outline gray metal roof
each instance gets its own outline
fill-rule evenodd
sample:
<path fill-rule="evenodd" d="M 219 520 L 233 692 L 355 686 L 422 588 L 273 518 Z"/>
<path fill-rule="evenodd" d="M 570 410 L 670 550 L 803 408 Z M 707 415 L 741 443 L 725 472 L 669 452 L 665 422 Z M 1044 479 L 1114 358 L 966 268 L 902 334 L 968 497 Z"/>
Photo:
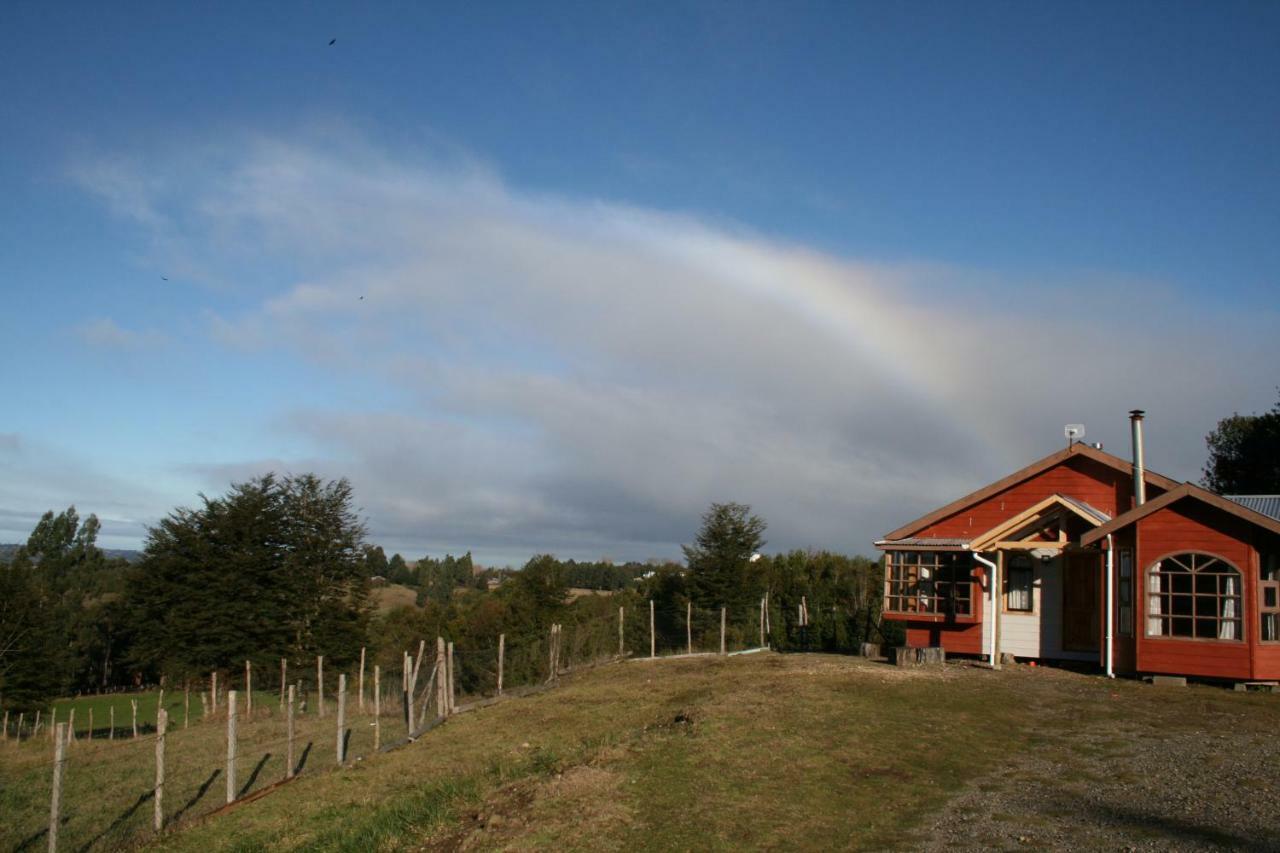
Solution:
<path fill-rule="evenodd" d="M 1280 521 L 1280 495 L 1224 495 L 1224 497 L 1237 503 L 1249 509 Z"/>
<path fill-rule="evenodd" d="M 1100 523 L 1105 523 L 1111 520 L 1111 516 L 1100 510 L 1080 500 L 1059 493 L 1055 493 L 1057 497 L 1071 504 L 1094 518 Z"/>
<path fill-rule="evenodd" d="M 878 546 L 936 548 L 965 548 L 970 540 L 966 538 L 941 538 L 919 537 L 908 537 L 897 540 L 880 540 L 874 543 Z"/>

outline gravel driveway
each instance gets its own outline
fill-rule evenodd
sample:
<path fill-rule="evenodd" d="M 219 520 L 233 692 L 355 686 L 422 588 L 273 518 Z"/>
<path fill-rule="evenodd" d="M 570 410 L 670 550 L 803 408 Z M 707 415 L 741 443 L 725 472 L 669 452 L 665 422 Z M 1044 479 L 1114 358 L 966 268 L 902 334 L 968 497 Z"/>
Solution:
<path fill-rule="evenodd" d="M 937 851 L 958 849 L 1219 850 L 1280 850 L 1280 731 L 1270 730 L 1280 696 L 1244 695 L 1219 687 L 1162 688 L 1129 682 L 1099 692 L 1097 678 L 1041 669 L 1024 675 L 1039 682 L 1026 693 L 1045 718 L 1025 749 L 1009 749 L 1010 761 L 998 771 L 975 781 L 909 844 L 914 848 Z M 1002 732 L 975 732 L 975 749 L 1001 749 Z"/>

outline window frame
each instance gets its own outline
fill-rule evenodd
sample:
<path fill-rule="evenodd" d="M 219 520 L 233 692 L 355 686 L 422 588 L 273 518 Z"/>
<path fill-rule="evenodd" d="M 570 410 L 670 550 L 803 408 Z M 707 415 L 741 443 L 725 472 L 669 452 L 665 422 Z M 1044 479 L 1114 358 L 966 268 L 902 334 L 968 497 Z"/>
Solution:
<path fill-rule="evenodd" d="M 1258 552 L 1258 604 L 1259 618 L 1258 622 L 1259 634 L 1258 642 L 1265 644 L 1280 644 L 1280 553 Z M 1268 616 L 1273 617 L 1272 621 L 1275 626 L 1271 632 L 1274 637 L 1267 639 L 1268 632 L 1263 628 Z M 1269 590 L 1275 593 L 1274 605 L 1270 606 L 1266 605 L 1266 595 Z M 1276 580 L 1265 580 L 1269 572 Z"/>
<path fill-rule="evenodd" d="M 976 620 L 973 570 L 975 565 L 971 552 L 918 549 L 886 550 L 885 585 L 881 611 L 886 615 L 933 621 L 948 619 L 971 621 Z M 943 603 L 963 603 L 966 608 L 948 607 Z M 922 577 L 926 568 L 932 576 Z"/>
<path fill-rule="evenodd" d="M 1235 563 L 1217 554 L 1205 551 L 1173 551 L 1151 561 L 1144 571 L 1143 635 L 1145 639 L 1158 641 L 1201 642 L 1232 644 L 1244 644 L 1248 643 L 1247 628 L 1249 620 L 1245 618 L 1244 607 L 1246 599 L 1244 593 L 1245 575 Z M 1200 573 L 1201 567 L 1195 562 L 1189 569 L 1180 558 L 1188 557 L 1207 558 L 1233 571 L 1240 588 L 1233 595 L 1226 595 L 1221 590 L 1221 582 L 1216 583 L 1214 593 L 1201 592 L 1195 580 L 1200 577 L 1230 577 L 1229 573 L 1220 571 Z M 1187 576 L 1191 578 L 1190 592 L 1167 590 L 1152 592 L 1152 576 L 1158 573 L 1163 578 Z M 1157 596 L 1161 596 L 1171 603 L 1175 597 L 1190 600 L 1190 614 L 1166 611 L 1162 602 L 1160 613 L 1151 613 L 1151 602 Z M 1190 620 L 1192 631 L 1190 636 L 1163 632 L 1172 627 L 1174 618 Z M 1215 625 L 1214 636 L 1198 636 L 1196 622 L 1213 618 Z M 1229 620 L 1223 619 L 1221 601 L 1231 598 L 1236 601 L 1236 615 Z M 1213 616 L 1201 615 L 1196 612 L 1198 600 L 1216 600 Z M 1239 637 L 1221 638 L 1222 626 L 1227 620 L 1236 623 Z M 1170 561 L 1184 567 L 1185 572 L 1161 571 L 1156 568 Z M 1152 633 L 1151 622 L 1154 618 L 1161 620 L 1162 632 Z"/>
<path fill-rule="evenodd" d="M 1016 553 L 1010 555 L 1004 574 L 1004 594 L 1001 599 L 1005 613 L 1023 615 L 1031 615 L 1036 612 L 1035 601 L 1035 561 L 1027 554 Z M 1025 574 L 1026 580 L 1025 588 L 1027 607 L 1016 607 L 1011 604 L 1011 597 L 1015 589 L 1013 580 L 1016 573 Z"/>
<path fill-rule="evenodd" d="M 1118 552 L 1117 589 L 1118 617 L 1118 632 L 1121 637 L 1132 638 L 1134 634 L 1133 592 L 1134 592 L 1133 552 L 1132 548 L 1120 548 Z"/>

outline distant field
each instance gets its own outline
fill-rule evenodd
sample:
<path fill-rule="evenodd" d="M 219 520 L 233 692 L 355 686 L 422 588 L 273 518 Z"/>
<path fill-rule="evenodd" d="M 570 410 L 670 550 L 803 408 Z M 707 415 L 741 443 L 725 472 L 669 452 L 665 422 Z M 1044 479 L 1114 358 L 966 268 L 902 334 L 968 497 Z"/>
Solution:
<path fill-rule="evenodd" d="M 416 606 L 417 590 L 410 587 L 398 584 L 389 584 L 382 587 L 376 587 L 371 590 L 371 597 L 376 608 L 379 612 L 384 613 L 407 606 Z"/>
<path fill-rule="evenodd" d="M 308 716 L 303 723 L 313 771 L 264 798 L 152 839 L 161 848 L 178 850 L 402 850 L 505 849 L 630 850 L 853 849 L 1272 849 L 1280 847 L 1280 805 L 1272 771 L 1279 759 L 1280 699 L 1208 687 L 1171 689 L 1044 668 L 1012 667 L 997 673 L 962 665 L 904 670 L 855 658 L 769 654 L 626 662 L 566 677 L 558 689 L 458 716 L 404 749 L 370 756 L 367 717 L 355 723 L 354 766 L 332 771 L 332 722 Z M 110 762 L 106 746 L 74 747 L 69 767 L 74 783 L 69 826 L 81 830 L 123 819 L 97 846 L 117 846 L 145 828 L 148 808 L 131 806 L 147 788 L 147 749 L 121 762 Z M 0 749 L 0 849 L 33 837 L 47 817 L 47 742 Z M 197 811 L 220 797 L 220 779 L 205 796 L 198 791 L 220 759 L 221 726 L 194 727 L 176 742 L 192 780 L 176 802 L 198 801 Z M 263 763 L 253 788 L 280 777 L 278 718 L 268 709 L 247 731 L 242 774 Z"/>
<path fill-rule="evenodd" d="M 132 735 L 132 710 L 131 701 L 136 699 L 138 703 L 138 722 L 141 733 L 152 730 L 156 723 L 159 697 L 158 689 L 144 692 L 98 695 L 56 700 L 53 704 L 58 722 L 68 722 L 71 710 L 75 709 L 75 730 L 78 736 L 88 735 L 91 710 L 95 737 L 106 738 L 111 734 L 109 730 L 112 708 L 115 713 L 115 737 L 122 737 L 125 732 Z M 169 714 L 171 726 L 180 726 L 187 717 L 187 701 L 181 689 L 165 691 L 164 705 Z M 274 702 L 278 707 L 278 692 L 254 690 L 254 701 L 260 708 Z M 199 692 L 190 693 L 189 720 L 194 723 L 203 717 Z M 241 690 L 241 703 L 245 698 Z M 41 724 L 47 724 L 47 717 Z"/>
<path fill-rule="evenodd" d="M 584 588 L 570 588 L 568 592 L 569 600 L 576 600 L 580 598 L 594 596 L 611 596 L 616 593 L 611 590 L 600 590 Z"/>

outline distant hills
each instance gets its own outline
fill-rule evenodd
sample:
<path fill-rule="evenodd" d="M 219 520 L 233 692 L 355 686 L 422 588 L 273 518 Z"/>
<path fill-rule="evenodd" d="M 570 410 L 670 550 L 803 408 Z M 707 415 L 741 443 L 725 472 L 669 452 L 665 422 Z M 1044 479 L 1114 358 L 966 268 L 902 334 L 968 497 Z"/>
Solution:
<path fill-rule="evenodd" d="M 103 548 L 100 549 L 107 558 L 121 558 L 131 563 L 139 562 L 143 555 L 140 551 L 129 549 L 121 549 Z M 8 562 L 22 545 L 18 543 L 0 543 L 0 562 Z"/>

